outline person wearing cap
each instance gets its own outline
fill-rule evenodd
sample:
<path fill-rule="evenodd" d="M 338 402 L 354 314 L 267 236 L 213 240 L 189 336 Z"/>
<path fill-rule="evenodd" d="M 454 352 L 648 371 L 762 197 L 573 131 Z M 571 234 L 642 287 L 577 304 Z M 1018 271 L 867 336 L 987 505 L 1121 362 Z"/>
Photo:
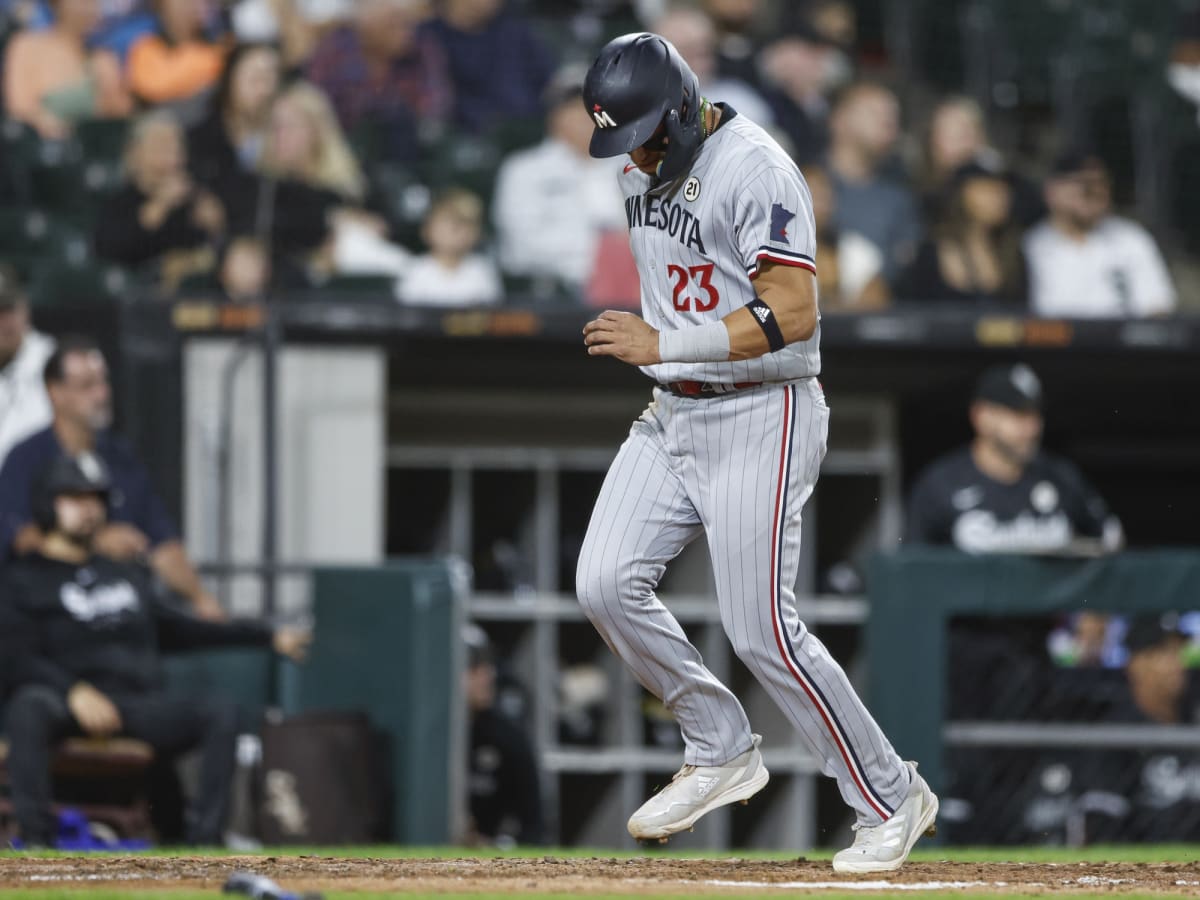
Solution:
<path fill-rule="evenodd" d="M 26 845 L 52 845 L 56 823 L 51 808 L 50 760 L 55 743 L 69 735 L 126 736 L 144 740 L 165 758 L 196 747 L 201 751 L 200 786 L 188 816 L 188 840 L 194 844 L 220 844 L 234 770 L 238 718 L 236 705 L 217 697 L 174 697 L 165 687 L 160 656 L 162 650 L 244 645 L 268 647 L 299 661 L 310 639 L 305 631 L 273 628 L 258 622 L 209 623 L 181 612 L 160 593 L 142 567 L 97 555 L 93 542 L 105 523 L 114 488 L 105 465 L 94 455 L 56 457 L 38 476 L 34 494 L 35 517 L 45 536 L 37 553 L 7 565 L 0 577 L 0 671 L 6 694 L 9 787 L 21 838 Z"/>
<path fill-rule="evenodd" d="M 1041 450 L 1043 393 L 1039 378 L 1026 364 L 990 367 L 979 380 L 968 412 L 975 439 L 967 446 L 936 460 L 920 475 L 912 491 L 907 510 L 906 544 L 950 545 L 969 553 L 1078 554 L 1114 551 L 1124 545 L 1120 522 L 1110 513 L 1105 502 L 1072 463 Z"/>
<path fill-rule="evenodd" d="M 463 687 L 469 718 L 470 735 L 468 796 L 471 821 L 468 842 L 501 846 L 540 844 L 543 838 L 543 818 L 538 768 L 531 742 L 522 728 L 500 709 L 498 702 L 497 673 L 491 642 L 483 628 L 470 623 L 461 630 L 467 649 L 467 667 L 463 676 Z"/>
<path fill-rule="evenodd" d="M 508 155 L 499 168 L 493 204 L 493 217 L 498 241 L 500 266 L 507 275 L 551 279 L 579 291 L 590 276 L 602 235 L 607 231 L 619 231 L 624 244 L 625 226 L 624 204 L 617 178 L 621 166 L 618 159 L 591 159 L 588 149 L 594 124 L 582 102 L 583 72 L 566 67 L 557 73 L 544 97 L 546 137 L 538 145 Z"/>
<path fill-rule="evenodd" d="M 800 167 L 816 163 L 823 159 L 829 144 L 829 94 L 837 72 L 834 62 L 839 56 L 835 45 L 803 19 L 769 41 L 761 53 L 760 63 L 764 85 L 763 95 L 772 109 L 775 126 L 791 141 L 791 155 Z"/>
<path fill-rule="evenodd" d="M 905 270 L 896 286 L 897 297 L 904 301 L 957 304 L 960 309 L 976 304 L 1022 306 L 1025 302 L 1025 276 L 1018 229 L 1012 215 L 1013 193 L 1006 171 L 971 161 L 956 170 L 945 188 L 937 219 L 933 224 L 930 237 L 923 241 L 912 264 Z"/>
<path fill-rule="evenodd" d="M 114 480 L 111 515 L 93 541 L 98 552 L 120 561 L 144 561 L 169 588 L 189 600 L 195 613 L 215 619 L 225 615 L 216 598 L 206 590 L 188 556 L 175 525 L 153 487 L 147 471 L 130 446 L 110 429 L 113 417 L 111 389 L 106 361 L 95 341 L 81 337 L 64 337 L 46 362 L 42 374 L 53 412 L 52 424 L 14 446 L 0 468 L 0 561 L 38 551 L 44 536 L 32 514 L 32 491 L 38 472 L 56 457 L 94 454 L 106 464 Z"/>
<path fill-rule="evenodd" d="M 1023 249 L 1029 266 L 1031 307 L 1038 316 L 1077 318 L 1135 318 L 1169 314 L 1176 309 L 1176 294 L 1171 277 L 1153 236 L 1142 225 L 1111 213 L 1111 178 L 1103 160 L 1094 153 L 1076 150 L 1064 153 L 1055 162 L 1043 189 L 1049 217 L 1026 234 Z"/>
<path fill-rule="evenodd" d="M 55 347 L 53 339 L 34 330 L 31 325 L 28 301 L 15 269 L 0 262 L 0 464 L 15 444 L 49 424 L 52 418 L 50 403 L 42 379 L 42 369 Z"/>

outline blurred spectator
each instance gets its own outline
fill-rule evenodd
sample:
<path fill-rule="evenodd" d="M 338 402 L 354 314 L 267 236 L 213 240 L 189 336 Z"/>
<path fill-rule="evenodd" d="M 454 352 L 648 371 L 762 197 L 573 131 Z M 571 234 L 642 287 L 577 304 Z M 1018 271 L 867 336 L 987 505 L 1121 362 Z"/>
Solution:
<path fill-rule="evenodd" d="M 227 243 L 218 266 L 218 282 L 226 300 L 237 303 L 262 301 L 272 280 L 272 265 L 269 249 L 261 239 L 250 236 L 237 236 Z"/>
<path fill-rule="evenodd" d="M 1025 300 L 1024 262 L 1021 253 L 1019 232 L 1012 218 L 1012 189 L 1004 173 L 970 162 L 959 169 L 945 187 L 940 211 L 929 236 L 920 246 L 915 260 L 897 282 L 896 293 L 901 299 L 920 302 L 941 301 L 1023 304 Z"/>
<path fill-rule="evenodd" d="M 757 44 L 755 32 L 763 26 L 767 11 L 762 0 L 703 0 L 702 8 L 713 24 L 716 35 L 715 51 L 717 60 L 717 71 L 720 77 L 755 84 L 758 77 L 755 61 Z"/>
<path fill-rule="evenodd" d="M 304 264 L 317 279 L 338 268 L 337 255 L 349 243 L 385 244 L 386 223 L 363 208 L 366 180 L 325 95 L 312 85 L 298 81 L 281 94 L 272 108 L 270 129 L 260 163 L 262 177 L 240 198 L 228 197 L 237 233 L 270 235 L 273 256 Z"/>
<path fill-rule="evenodd" d="M 416 256 L 397 286 L 397 297 L 404 302 L 415 305 L 462 306 L 498 303 L 502 299 L 503 291 L 498 271 L 490 258 L 476 252 L 480 239 L 483 219 L 483 205 L 479 197 L 467 190 L 451 189 L 433 203 L 425 220 L 422 235 L 429 249 L 427 253 Z"/>
<path fill-rule="evenodd" d="M 196 249 L 211 247 L 220 236 L 226 222 L 222 204 L 207 190 L 196 185 L 188 173 L 183 131 L 176 118 L 168 111 L 148 113 L 131 130 L 125 157 L 128 183 L 107 201 L 96 227 L 94 245 L 98 255 L 132 267 L 163 259 L 165 269 L 174 273 L 173 282 L 185 271 L 204 267 L 211 257 L 193 263 Z M 187 255 L 177 261 L 166 258 L 182 251 Z"/>
<path fill-rule="evenodd" d="M 158 27 L 156 33 L 146 35 L 134 42 L 130 49 L 127 64 L 127 73 L 131 90 L 138 99 L 150 105 L 175 104 L 197 99 L 217 84 L 224 66 L 225 48 L 213 39 L 208 28 L 206 0 L 154 0 L 153 7 Z"/>
<path fill-rule="evenodd" d="M 741 80 L 722 77 L 718 72 L 716 50 L 717 35 L 712 20 L 701 10 L 688 7 L 674 7 L 652 24 L 650 29 L 672 43 L 697 76 L 703 96 L 714 102 L 724 102 L 759 125 L 770 127 L 774 122 L 771 108 L 754 87 Z"/>
<path fill-rule="evenodd" d="M 272 104 L 280 86 L 282 65 L 278 50 L 267 44 L 240 44 L 226 57 L 221 76 L 210 99 L 206 116 L 188 132 L 189 169 L 202 185 L 218 192 L 222 191 L 222 182 L 256 170 L 265 140 Z"/>
<path fill-rule="evenodd" d="M 117 561 L 146 560 L 168 588 L 188 599 L 194 612 L 207 618 L 221 618 L 224 614 L 217 600 L 205 590 L 186 553 L 175 526 L 152 487 L 147 472 L 128 444 L 110 430 L 112 419 L 111 389 L 105 360 L 94 342 L 83 338 L 63 339 L 46 363 L 44 377 L 54 416 L 52 424 L 13 447 L 0 468 L 0 561 L 40 551 L 45 534 L 35 521 L 32 493 L 37 474 L 59 457 L 93 454 L 104 462 L 113 480 L 109 521 L 94 538 L 96 551 Z"/>
<path fill-rule="evenodd" d="M 971 444 L 934 462 L 918 478 L 909 502 L 905 542 L 909 544 L 946 544 L 970 553 L 1091 554 L 1119 549 L 1124 543 L 1120 523 L 1109 511 L 1104 501 L 1073 464 L 1040 450 L 1043 426 L 1041 382 L 1029 367 L 1020 364 L 990 368 L 980 378 L 969 410 L 975 437 Z"/>
<path fill-rule="evenodd" d="M 937 218 L 951 180 L 962 167 L 973 163 L 995 171 L 1005 168 L 1003 156 L 990 144 L 983 111 L 976 101 L 966 96 L 952 95 L 941 99 L 934 107 L 925 130 L 922 165 L 919 180 L 924 214 L 930 221 Z M 1011 172 L 1008 176 L 1012 191 L 1013 218 L 1024 227 L 1030 225 L 1044 214 L 1044 208 L 1035 185 Z"/>
<path fill-rule="evenodd" d="M 837 201 L 837 226 L 839 231 L 851 230 L 870 240 L 884 255 L 884 276 L 890 281 L 913 260 L 921 232 L 921 224 L 912 194 L 907 187 L 882 173 L 896 150 L 900 124 L 899 103 L 893 92 L 880 84 L 860 80 L 842 89 L 835 99 L 830 118 L 831 141 L 827 162 Z"/>
<path fill-rule="evenodd" d="M 96 540 L 105 525 L 113 484 L 95 457 L 77 460 L 60 456 L 38 475 L 36 508 L 45 537 L 37 554 L 9 565 L 4 572 L 0 610 L 0 647 L 8 672 L 6 726 L 10 791 L 21 839 L 29 846 L 53 846 L 56 830 L 51 804 L 50 755 L 63 737 L 80 734 L 98 737 L 122 735 L 146 740 L 160 755 L 173 756 L 194 748 L 201 749 L 200 787 L 193 801 L 187 838 L 192 844 L 221 845 L 234 772 L 238 717 L 236 703 L 219 697 L 172 697 L 165 689 L 160 653 L 164 650 L 243 645 L 273 646 L 276 651 L 300 660 L 308 641 L 307 635 L 254 622 L 216 623 L 196 620 L 168 604 L 140 566 L 105 559 L 96 553 Z"/>
<path fill-rule="evenodd" d="M 68 135 L 73 124 L 84 119 L 126 116 L 132 111 L 132 101 L 123 84 L 119 61 L 110 51 L 88 51 L 86 40 L 99 21 L 98 0 L 55 0 L 51 5 L 56 19 L 48 28 L 22 30 L 8 43 L 4 57 L 4 107 L 9 117 L 25 122 L 46 139 L 61 139 Z"/>
<path fill-rule="evenodd" d="M 761 64 L 765 85 L 764 96 L 771 107 L 776 127 L 788 137 L 792 146 L 792 155 L 799 165 L 805 165 L 823 158 L 827 152 L 829 141 L 828 117 L 831 64 L 836 50 L 812 28 L 797 29 L 772 40 L 761 53 Z"/>
<path fill-rule="evenodd" d="M 318 38 L 318 24 L 309 15 L 321 11 L 309 9 L 301 0 L 235 0 L 229 12 L 230 22 L 234 34 L 239 43 L 276 44 L 280 46 L 285 63 L 289 68 L 302 66 L 310 57 Z M 351 11 L 341 3 L 337 3 L 334 8 L 344 16 Z"/>
<path fill-rule="evenodd" d="M 1055 629 L 1047 639 L 1048 650 L 1056 665 L 1068 668 L 1108 667 L 1113 665 L 1114 650 L 1123 652 L 1113 635 L 1117 629 L 1113 628 L 1114 617 L 1110 614 L 1091 610 L 1082 610 L 1069 616 L 1066 627 Z"/>
<path fill-rule="evenodd" d="M 1111 184 L 1108 170 L 1098 155 L 1071 150 L 1057 159 L 1044 188 L 1050 217 L 1027 234 L 1023 245 L 1030 271 L 1032 309 L 1039 315 L 1070 317 L 1137 317 L 1167 314 L 1175 310 L 1176 298 L 1170 275 L 1152 235 L 1138 223 L 1111 214 Z"/>
<path fill-rule="evenodd" d="M 462 629 L 468 657 L 463 684 L 470 725 L 470 744 L 468 793 L 471 827 L 467 842 L 502 846 L 540 844 L 543 839 L 543 818 L 537 761 L 529 738 L 517 724 L 497 706 L 497 674 L 490 642 L 485 632 L 476 625 L 469 624 Z"/>
<path fill-rule="evenodd" d="M 820 303 L 823 310 L 848 312 L 873 310 L 885 307 L 890 299 L 888 287 L 882 276 L 883 255 L 872 242 L 850 230 L 839 231 L 834 227 L 837 220 L 836 199 L 828 173 L 820 166 L 806 166 L 801 170 L 811 193 L 817 239 L 816 265 Z"/>
<path fill-rule="evenodd" d="M 504 0 L 443 0 L 439 7 L 439 14 L 430 27 L 432 32 L 446 50 L 455 91 L 455 121 L 464 130 L 480 133 L 513 120 L 533 120 L 540 117 L 542 95 L 554 72 L 555 60 L 528 20 L 507 8 Z"/>
<path fill-rule="evenodd" d="M 327 93 L 343 127 L 349 132 L 368 122 L 384 133 L 388 157 L 408 162 L 418 157 L 418 136 L 427 131 L 436 132 L 449 120 L 453 107 L 453 90 L 445 50 L 426 28 L 419 27 L 427 15 L 424 0 L 359 0 L 352 22 L 329 33 L 317 46 L 307 68 L 307 76 Z"/>
<path fill-rule="evenodd" d="M 1127 815 L 1119 822 L 1120 834 L 1089 834 L 1089 839 L 1104 841 L 1134 837 L 1142 842 L 1193 841 L 1200 839 L 1200 758 L 1194 749 L 1183 747 L 1094 753 L 1097 765 L 1096 786 L 1103 790 L 1120 790 L 1127 802 Z M 1144 614 L 1131 619 L 1125 639 L 1128 658 L 1125 668 L 1127 691 L 1106 717 L 1107 721 L 1156 725 L 1195 725 L 1198 712 L 1190 694 L 1183 656 L 1188 636 L 1178 628 L 1178 615 Z"/>
<path fill-rule="evenodd" d="M 582 101 L 582 80 L 569 70 L 562 71 L 546 94 L 546 139 L 535 147 L 512 154 L 504 160 L 498 174 L 493 210 L 501 264 L 506 274 L 533 277 L 550 277 L 578 291 L 591 274 L 600 238 L 606 230 L 625 230 L 624 204 L 617 179 L 621 161 L 592 159 L 587 151 L 594 125 Z"/>
<path fill-rule="evenodd" d="M 40 430 L 50 423 L 52 414 L 42 377 L 44 365 L 54 348 L 54 340 L 32 329 L 28 301 L 15 270 L 9 265 L 0 263 L 0 464 L 12 447 L 32 433 Z"/>

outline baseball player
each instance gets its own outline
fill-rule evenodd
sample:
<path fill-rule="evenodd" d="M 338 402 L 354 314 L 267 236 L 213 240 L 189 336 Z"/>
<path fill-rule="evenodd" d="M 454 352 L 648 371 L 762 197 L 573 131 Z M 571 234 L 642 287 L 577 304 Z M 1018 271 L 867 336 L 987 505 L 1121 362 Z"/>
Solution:
<path fill-rule="evenodd" d="M 654 592 L 668 562 L 702 532 L 709 544 L 722 623 L 735 651 L 798 730 L 857 814 L 855 842 L 833 858 L 836 872 L 886 872 L 902 865 L 919 836 L 933 827 L 939 802 L 911 763 L 902 762 L 854 692 L 843 670 L 798 618 L 793 588 L 798 570 L 802 506 L 812 492 L 826 447 L 829 412 L 817 377 L 820 363 L 813 213 L 808 189 L 794 163 L 764 131 L 729 107 L 700 97 L 696 77 L 672 45 L 656 34 L 621 36 L 604 46 L 585 79 L 584 102 L 595 123 L 589 151 L 597 158 L 630 154 L 621 179 L 633 251 L 640 276 L 643 317 L 607 310 L 583 329 L 588 352 L 639 366 L 656 384 L 652 400 L 617 453 L 597 500 L 578 563 L 577 590 L 583 609 L 610 647 L 679 720 L 685 743 L 685 763 L 672 782 L 634 813 L 627 826 L 636 839 L 660 839 L 689 828 L 711 809 L 750 798 L 767 784 L 768 774 L 742 704 L 707 668 L 678 623 Z"/>

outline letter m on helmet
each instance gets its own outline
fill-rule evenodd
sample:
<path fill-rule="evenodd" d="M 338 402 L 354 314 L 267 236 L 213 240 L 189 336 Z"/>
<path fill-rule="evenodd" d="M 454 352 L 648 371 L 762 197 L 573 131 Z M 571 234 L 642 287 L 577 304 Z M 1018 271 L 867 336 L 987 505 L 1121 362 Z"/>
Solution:
<path fill-rule="evenodd" d="M 598 128 L 615 127 L 616 123 L 609 114 L 605 111 L 598 104 L 593 107 L 592 116 Z"/>

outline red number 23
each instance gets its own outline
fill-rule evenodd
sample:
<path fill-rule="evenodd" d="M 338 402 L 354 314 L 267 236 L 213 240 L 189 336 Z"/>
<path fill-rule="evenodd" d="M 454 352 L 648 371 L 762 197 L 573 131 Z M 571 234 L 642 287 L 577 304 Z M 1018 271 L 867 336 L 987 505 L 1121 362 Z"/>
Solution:
<path fill-rule="evenodd" d="M 668 276 L 674 281 L 673 304 L 676 311 L 689 312 L 694 307 L 696 312 L 706 312 L 715 308 L 720 300 L 718 290 L 711 282 L 714 264 L 710 263 L 688 267 L 672 264 L 667 266 Z M 707 300 L 685 294 L 690 282 L 694 282 L 697 288 L 707 294 Z"/>

